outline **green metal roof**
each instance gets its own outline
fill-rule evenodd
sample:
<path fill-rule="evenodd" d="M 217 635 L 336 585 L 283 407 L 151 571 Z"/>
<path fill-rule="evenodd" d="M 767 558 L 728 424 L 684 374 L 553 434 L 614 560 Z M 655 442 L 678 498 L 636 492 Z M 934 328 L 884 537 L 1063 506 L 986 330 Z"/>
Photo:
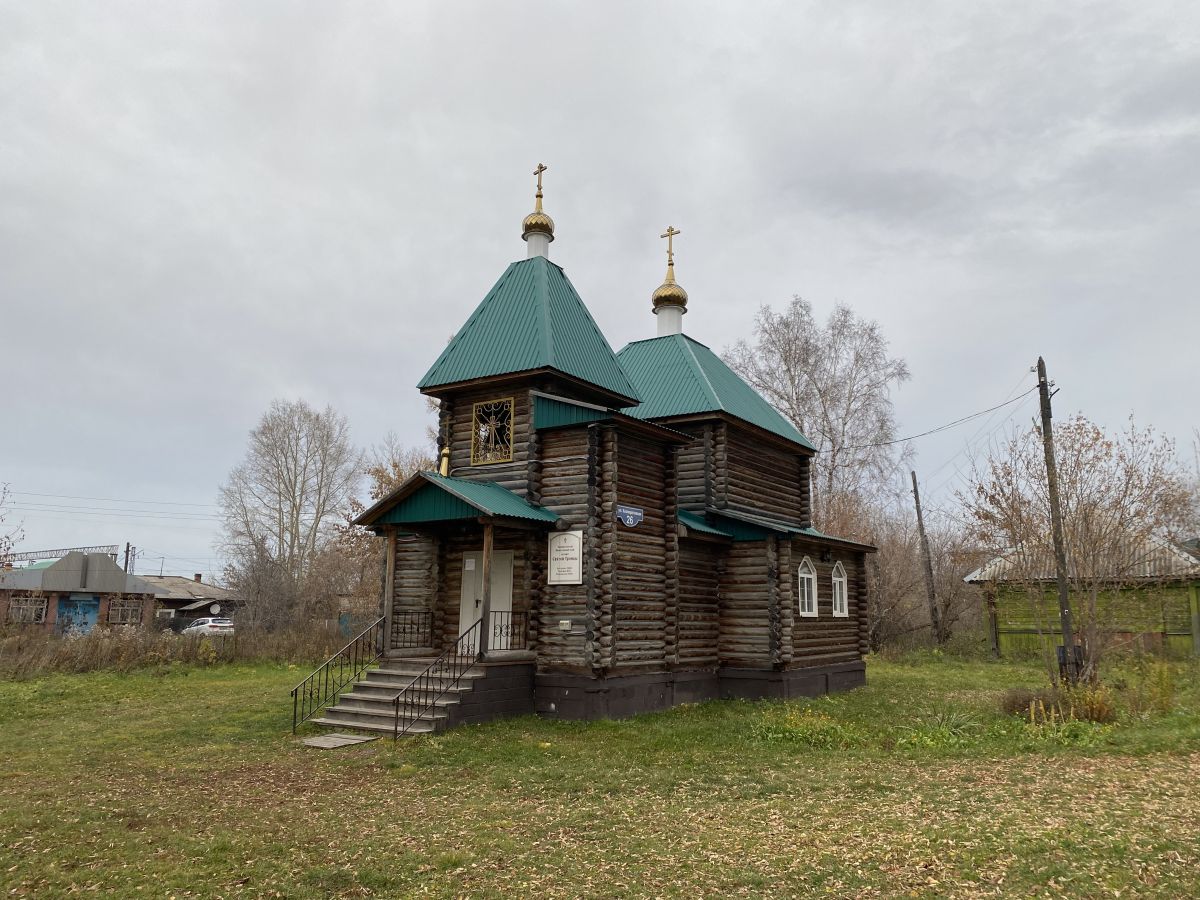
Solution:
<path fill-rule="evenodd" d="M 528 503 L 521 497 L 494 483 L 472 481 L 444 476 L 431 472 L 421 472 L 413 476 L 393 493 L 365 512 L 355 521 L 359 524 L 374 526 L 388 524 L 414 524 L 491 516 L 521 519 L 552 524 L 559 518 L 555 513 Z"/>
<path fill-rule="evenodd" d="M 623 410 L 628 415 L 644 419 L 655 419 L 703 413 L 723 412 L 810 449 L 816 449 L 801 433 L 706 346 L 684 335 L 663 336 L 629 344 L 618 353 L 617 357 L 642 400 L 639 406 Z"/>
<path fill-rule="evenodd" d="M 685 510 L 679 510 L 677 514 L 679 522 L 691 531 L 729 538 L 733 537 L 731 532 L 715 527 L 707 522 L 703 517 Z"/>
<path fill-rule="evenodd" d="M 612 411 L 600 409 L 550 397 L 534 395 L 533 416 L 535 429 L 552 428 L 608 419 L 613 415 Z"/>
<path fill-rule="evenodd" d="M 608 343 L 561 268 L 540 256 L 512 263 L 417 385 L 422 390 L 481 378 L 547 368 L 570 375 L 627 401 L 638 401 L 637 394 Z"/>

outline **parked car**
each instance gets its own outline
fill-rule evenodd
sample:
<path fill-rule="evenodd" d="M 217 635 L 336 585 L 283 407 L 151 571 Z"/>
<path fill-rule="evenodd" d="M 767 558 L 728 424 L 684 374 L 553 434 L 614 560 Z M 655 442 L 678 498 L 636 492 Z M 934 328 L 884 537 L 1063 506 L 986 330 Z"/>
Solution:
<path fill-rule="evenodd" d="M 182 630 L 181 634 L 188 636 L 219 635 L 231 635 L 235 632 L 233 622 L 227 618 L 215 618 L 208 617 L 197 619 Z"/>

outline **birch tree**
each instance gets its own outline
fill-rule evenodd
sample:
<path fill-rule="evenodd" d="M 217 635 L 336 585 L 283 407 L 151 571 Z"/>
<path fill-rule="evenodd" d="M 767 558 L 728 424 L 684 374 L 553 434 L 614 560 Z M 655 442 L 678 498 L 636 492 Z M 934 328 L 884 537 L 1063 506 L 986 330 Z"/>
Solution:
<path fill-rule="evenodd" d="M 846 536 L 863 536 L 865 506 L 886 490 L 897 463 L 896 426 L 891 392 L 911 376 L 904 360 L 891 355 L 887 340 L 876 322 L 860 318 L 847 306 L 838 304 L 823 325 L 815 319 L 811 303 L 797 295 L 782 313 L 764 305 L 758 310 L 753 341 L 740 341 L 723 356 L 727 363 L 804 434 L 817 449 L 812 476 L 813 517 L 818 527 Z"/>
<path fill-rule="evenodd" d="M 319 412 L 300 399 L 294 402 L 275 400 L 251 434 L 245 460 L 234 469 L 220 491 L 227 543 L 232 550 L 249 551 L 254 559 L 268 558 L 287 582 L 301 583 L 313 559 L 334 536 L 334 527 L 353 496 L 360 476 L 361 455 L 352 445 L 346 418 L 329 407 Z"/>

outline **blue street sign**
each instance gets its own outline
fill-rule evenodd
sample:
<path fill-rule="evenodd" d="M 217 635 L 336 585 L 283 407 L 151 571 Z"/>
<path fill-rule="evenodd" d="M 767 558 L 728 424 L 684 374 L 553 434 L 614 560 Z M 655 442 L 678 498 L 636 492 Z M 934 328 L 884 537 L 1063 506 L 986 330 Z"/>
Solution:
<path fill-rule="evenodd" d="M 635 527 L 643 521 L 644 517 L 644 512 L 643 508 L 618 504 L 615 511 L 616 517 L 628 527 Z"/>

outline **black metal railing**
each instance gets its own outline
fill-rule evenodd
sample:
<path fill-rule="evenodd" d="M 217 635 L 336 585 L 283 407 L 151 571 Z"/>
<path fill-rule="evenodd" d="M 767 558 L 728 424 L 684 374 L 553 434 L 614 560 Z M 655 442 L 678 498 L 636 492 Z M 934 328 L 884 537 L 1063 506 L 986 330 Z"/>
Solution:
<path fill-rule="evenodd" d="M 433 616 L 431 611 L 398 610 L 393 612 L 393 626 L 391 644 L 392 649 L 405 649 L 428 648 L 433 646 L 432 631 Z"/>
<path fill-rule="evenodd" d="M 345 646 L 309 675 L 291 691 L 293 702 L 293 734 L 300 724 L 312 717 L 337 698 L 345 687 L 358 680 L 363 671 L 379 659 L 383 651 L 385 631 L 385 617 L 381 616 Z"/>
<path fill-rule="evenodd" d="M 431 664 L 394 698 L 394 740 L 407 733 L 420 717 L 436 707 L 437 701 L 458 685 L 462 678 L 479 660 L 479 642 L 482 620 L 478 620 L 462 634 L 451 648 Z"/>
<path fill-rule="evenodd" d="M 488 640 L 488 650 L 522 650 L 527 649 L 528 643 L 527 639 L 528 623 L 527 613 L 523 612 L 503 611 L 494 611 L 490 613 L 491 625 Z"/>

